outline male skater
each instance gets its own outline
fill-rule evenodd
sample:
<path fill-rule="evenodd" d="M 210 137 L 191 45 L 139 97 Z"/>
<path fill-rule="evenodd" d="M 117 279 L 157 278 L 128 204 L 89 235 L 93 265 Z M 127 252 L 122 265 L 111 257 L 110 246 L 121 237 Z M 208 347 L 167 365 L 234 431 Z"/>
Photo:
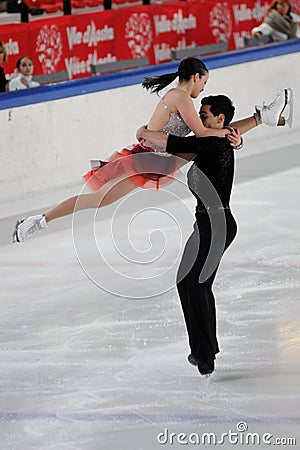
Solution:
<path fill-rule="evenodd" d="M 177 287 L 187 328 L 191 353 L 188 357 L 190 363 L 197 366 L 201 375 L 210 375 L 214 370 L 215 357 L 219 350 L 216 332 L 216 317 L 215 302 L 212 287 L 222 255 L 234 239 L 237 231 L 236 223 L 230 209 L 230 198 L 234 174 L 234 149 L 228 139 L 213 137 L 206 138 L 166 136 L 160 133 L 149 131 L 142 127 L 137 131 L 137 139 L 146 140 L 162 147 L 166 147 L 166 151 L 171 154 L 198 153 L 188 173 L 188 184 L 189 188 L 197 200 L 195 216 L 194 230 L 187 242 L 179 268 L 177 276 Z M 200 116 L 205 127 L 210 128 L 222 128 L 228 126 L 233 117 L 235 109 L 230 99 L 223 95 L 204 97 L 201 102 Z M 238 131 L 232 130 L 234 134 L 240 138 Z M 236 142 L 242 143 L 241 138 Z"/>

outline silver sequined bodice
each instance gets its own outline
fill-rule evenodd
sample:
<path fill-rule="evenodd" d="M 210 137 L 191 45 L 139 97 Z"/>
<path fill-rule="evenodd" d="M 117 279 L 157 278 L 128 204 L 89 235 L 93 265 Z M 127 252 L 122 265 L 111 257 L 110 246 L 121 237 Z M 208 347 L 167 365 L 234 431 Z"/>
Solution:
<path fill-rule="evenodd" d="M 170 113 L 170 117 L 168 123 L 162 128 L 161 133 L 166 134 L 171 134 L 177 136 L 184 137 L 189 134 L 191 130 L 188 127 L 184 121 L 179 113 Z M 166 153 L 166 151 L 164 148 L 158 147 L 150 143 L 146 142 L 145 145 L 152 148 L 155 152 L 160 154 L 164 156 L 171 156 L 170 154 Z"/>

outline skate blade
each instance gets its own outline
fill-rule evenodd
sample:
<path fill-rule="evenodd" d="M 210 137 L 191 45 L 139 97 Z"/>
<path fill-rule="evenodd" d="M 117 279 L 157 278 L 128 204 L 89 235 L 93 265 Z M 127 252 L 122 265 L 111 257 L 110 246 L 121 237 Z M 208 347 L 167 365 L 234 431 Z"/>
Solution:
<path fill-rule="evenodd" d="M 212 377 L 212 373 L 208 373 L 210 374 L 206 374 L 202 375 L 203 378 L 207 380 L 210 380 Z"/>
<path fill-rule="evenodd" d="M 24 218 L 20 220 L 17 220 L 16 224 L 13 231 L 12 239 L 12 243 L 19 242 L 24 242 L 24 240 L 20 240 L 18 234 L 18 228 L 21 223 L 24 222 L 25 218 Z"/>
<path fill-rule="evenodd" d="M 17 232 L 19 224 L 20 226 L 21 221 L 17 221 L 13 231 L 12 238 L 12 243 L 19 242 L 20 242 L 19 237 L 18 239 L 18 234 Z"/>
<path fill-rule="evenodd" d="M 285 103 L 283 108 L 280 114 L 277 126 L 283 126 L 288 125 L 290 129 L 292 127 L 293 115 L 293 89 L 291 88 L 286 88 L 285 90 L 284 88 L 285 98 Z M 288 116 L 287 119 L 285 115 L 286 111 L 286 108 L 288 108 Z"/>
<path fill-rule="evenodd" d="M 285 109 L 288 104 L 288 89 L 284 89 L 284 94 L 285 98 L 284 101 L 285 99 L 284 105 L 280 113 L 279 118 L 281 117 Z"/>
<path fill-rule="evenodd" d="M 286 120 L 287 125 L 288 123 L 289 128 L 292 128 L 293 117 L 294 105 L 294 101 L 293 90 L 292 88 L 288 88 L 287 91 L 288 96 L 287 105 L 289 108 L 289 115 L 287 119 Z"/>
<path fill-rule="evenodd" d="M 289 95 L 288 90 L 290 88 L 286 88 L 281 90 L 285 91 L 284 92 L 284 105 L 279 115 L 278 121 L 277 122 L 277 126 L 285 126 L 287 122 L 287 121 L 284 116 L 282 116 L 283 113 L 288 104 L 289 99 Z"/>

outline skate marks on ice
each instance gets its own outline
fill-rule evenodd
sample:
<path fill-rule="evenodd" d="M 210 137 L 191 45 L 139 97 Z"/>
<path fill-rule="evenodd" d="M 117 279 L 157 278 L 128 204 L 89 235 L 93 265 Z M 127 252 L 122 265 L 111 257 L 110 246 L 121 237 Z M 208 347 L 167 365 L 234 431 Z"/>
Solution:
<path fill-rule="evenodd" d="M 150 450 L 162 447 L 157 442 L 157 436 L 167 428 L 171 432 L 199 433 L 236 431 L 238 422 L 245 421 L 249 432 L 270 433 L 277 437 L 299 437 L 299 428 L 299 275 L 298 234 L 300 219 L 296 192 L 299 176 L 299 168 L 239 184 L 233 191 L 232 208 L 239 226 L 238 238 L 225 255 L 215 285 L 220 346 L 215 375 L 210 380 L 202 379 L 195 368 L 187 363 L 188 349 L 182 315 L 175 289 L 152 299 L 136 300 L 116 298 L 101 290 L 88 280 L 75 260 L 69 229 L 48 233 L 21 246 L 2 246 L 0 254 L 3 278 L 0 323 L 2 332 L 0 337 L 1 415 L 0 427 L 1 443 L 4 449 L 41 450 L 49 449 L 112 450 L 123 448 Z M 183 448 L 177 444 L 170 448 Z"/>

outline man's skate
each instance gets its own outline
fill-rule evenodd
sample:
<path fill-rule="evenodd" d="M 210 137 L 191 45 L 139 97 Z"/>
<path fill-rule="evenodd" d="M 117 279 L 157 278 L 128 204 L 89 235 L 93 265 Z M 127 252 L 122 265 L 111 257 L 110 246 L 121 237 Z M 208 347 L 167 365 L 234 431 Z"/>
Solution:
<path fill-rule="evenodd" d="M 199 373 L 207 378 L 214 372 L 215 368 L 214 361 L 213 361 L 209 363 L 202 363 L 198 360 L 199 359 L 192 354 L 189 354 L 188 356 L 188 360 L 191 365 L 199 367 L 198 368 Z"/>
<path fill-rule="evenodd" d="M 255 106 L 256 113 L 259 113 L 261 118 L 261 122 L 269 126 L 283 126 L 287 124 L 290 128 L 292 127 L 293 113 L 293 88 L 286 88 L 279 90 L 275 98 L 268 106 L 264 102 L 262 106 Z M 285 113 L 287 107 L 287 116 L 286 118 Z"/>

